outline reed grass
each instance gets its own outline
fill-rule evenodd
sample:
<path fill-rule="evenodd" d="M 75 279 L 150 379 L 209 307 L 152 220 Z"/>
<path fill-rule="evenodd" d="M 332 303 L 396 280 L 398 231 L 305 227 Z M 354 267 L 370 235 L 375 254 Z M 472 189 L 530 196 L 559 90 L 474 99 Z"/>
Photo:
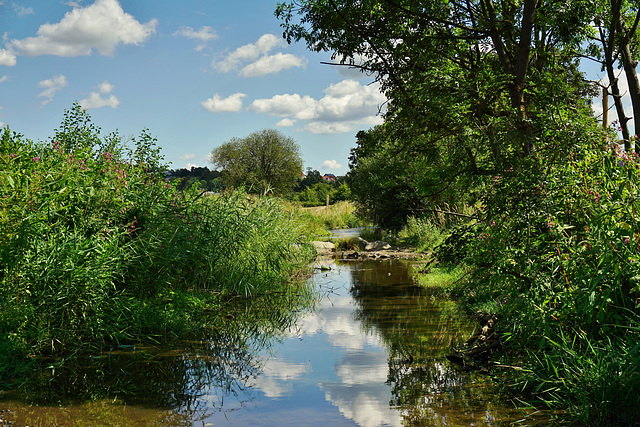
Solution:
<path fill-rule="evenodd" d="M 181 193 L 163 177 L 164 167 L 154 140 L 145 132 L 129 147 L 114 133 L 103 138 L 78 105 L 65 115 L 65 120 L 49 144 L 35 143 L 5 128 L 0 137 L 0 334 L 5 340 L 0 343 L 0 354 L 70 354 L 86 348 L 146 339 L 162 339 L 190 327 L 190 313 L 179 311 L 165 301 L 182 299 L 181 310 L 197 310 L 199 298 L 190 300 L 185 296 L 211 293 L 248 295 L 277 291 L 287 284 L 295 272 L 305 268 L 314 253 L 304 244 L 305 236 L 298 222 L 276 199 L 255 197 L 238 190 L 215 196 L 206 196 L 195 188 Z"/>

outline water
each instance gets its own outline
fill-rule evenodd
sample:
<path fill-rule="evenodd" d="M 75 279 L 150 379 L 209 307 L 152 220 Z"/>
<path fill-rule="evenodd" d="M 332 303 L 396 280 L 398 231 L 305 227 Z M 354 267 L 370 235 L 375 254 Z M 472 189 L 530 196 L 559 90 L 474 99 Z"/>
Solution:
<path fill-rule="evenodd" d="M 11 410 L 0 414 L 0 419 L 17 421 L 15 425 L 39 425 L 136 426 L 140 425 L 211 426 L 229 425 L 306 426 L 496 425 L 509 424 L 523 418 L 509 403 L 496 396 L 489 382 L 481 375 L 461 371 L 443 357 L 452 346 L 466 339 L 476 325 L 458 312 L 454 303 L 432 297 L 428 292 L 412 284 L 409 263 L 400 261 L 339 262 L 327 260 L 321 263 L 332 269 L 315 274 L 310 280 L 318 299 L 314 307 L 296 312 L 275 307 L 273 301 L 236 307 L 229 326 L 220 330 L 209 340 L 182 343 L 179 348 L 129 347 L 111 351 L 63 371 L 44 370 L 40 380 L 18 392 L 4 393 L 0 399 L 0 409 Z M 533 425 L 537 419 L 529 417 L 524 424 Z"/>

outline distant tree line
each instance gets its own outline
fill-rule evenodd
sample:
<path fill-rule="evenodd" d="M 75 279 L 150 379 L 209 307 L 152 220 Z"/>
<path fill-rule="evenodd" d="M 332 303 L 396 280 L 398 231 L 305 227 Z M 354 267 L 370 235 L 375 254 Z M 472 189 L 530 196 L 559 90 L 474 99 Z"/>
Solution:
<path fill-rule="evenodd" d="M 170 180 L 175 180 L 179 181 L 177 188 L 181 191 L 187 190 L 194 186 L 201 190 L 216 192 L 222 190 L 223 188 L 221 177 L 221 172 L 214 170 L 209 170 L 208 167 L 191 167 L 190 169 L 182 168 L 168 171 L 166 175 Z"/>
<path fill-rule="evenodd" d="M 295 187 L 289 198 L 293 201 L 301 202 L 305 206 L 318 206 L 326 203 L 326 197 L 329 196 L 330 204 L 339 201 L 350 200 L 351 196 L 351 192 L 345 176 L 337 176 L 334 181 L 325 180 L 319 171 L 307 168 L 306 176 L 303 177 Z"/>
<path fill-rule="evenodd" d="M 300 202 L 305 206 L 317 206 L 325 204 L 327 195 L 331 203 L 350 199 L 351 192 L 345 176 L 336 176 L 334 181 L 325 180 L 319 171 L 308 167 L 306 175 L 301 175 L 293 188 L 281 195 L 288 199 Z M 223 179 L 223 171 L 211 170 L 207 167 L 191 167 L 190 169 L 182 168 L 169 170 L 165 176 L 171 181 L 177 181 L 177 190 L 185 191 L 195 187 L 202 191 L 218 192 L 228 188 Z"/>

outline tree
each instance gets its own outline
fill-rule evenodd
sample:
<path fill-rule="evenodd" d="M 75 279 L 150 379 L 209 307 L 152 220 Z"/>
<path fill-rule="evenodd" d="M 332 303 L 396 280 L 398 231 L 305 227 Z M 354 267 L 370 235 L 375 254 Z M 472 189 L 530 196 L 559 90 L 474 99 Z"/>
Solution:
<path fill-rule="evenodd" d="M 606 89 L 606 94 L 613 97 L 619 124 L 626 150 L 631 151 L 631 138 L 628 123 L 631 117 L 626 117 L 622 101 L 623 94 L 620 90 L 618 79 L 614 69 L 616 62 L 623 69 L 628 82 L 630 98 L 632 105 L 634 124 L 637 133 L 640 128 L 640 84 L 636 72 L 637 61 L 638 25 L 640 21 L 640 12 L 637 8 L 636 2 L 621 0 L 611 0 L 598 3 L 593 21 L 597 29 L 598 34 L 593 39 L 590 52 L 593 58 L 602 64 L 602 69 L 607 72 L 609 85 Z M 640 144 L 636 144 L 635 151 L 640 153 Z"/>
<path fill-rule="evenodd" d="M 212 151 L 210 161 L 217 168 L 221 168 L 224 186 L 246 186 L 252 191 L 261 193 L 266 192 L 285 193 L 291 190 L 298 181 L 303 169 L 303 164 L 299 147 L 292 138 L 286 136 L 274 129 L 267 129 L 255 132 L 244 138 L 233 138 Z"/>
<path fill-rule="evenodd" d="M 364 2 L 341 0 L 297 0 L 279 4 L 275 14 L 281 19 L 287 41 L 304 41 L 310 50 L 331 52 L 335 65 L 359 68 L 381 83 L 382 89 L 389 100 L 385 117 L 385 155 L 388 162 L 400 159 L 424 163 L 428 179 L 418 186 L 408 206 L 451 189 L 464 176 L 469 183 L 483 184 L 498 175 L 512 174 L 523 168 L 544 169 L 549 162 L 563 160 L 580 130 L 567 124 L 592 116 L 589 99 L 594 91 L 579 72 L 577 59 L 589 30 L 590 1 L 514 0 L 480 0 L 429 2 L 406 0 L 375 0 Z M 382 185 L 396 185 L 403 180 L 401 175 L 373 176 Z M 362 141 L 356 167 L 369 155 L 380 156 L 378 151 L 363 149 L 370 142 Z M 407 175 L 406 168 L 398 167 L 388 173 Z M 370 174 L 383 173 L 372 168 Z M 545 153 L 543 165 L 539 153 Z"/>
<path fill-rule="evenodd" d="M 324 181 L 320 172 L 309 167 L 308 166 L 306 176 L 300 181 L 296 187 L 296 191 L 302 191 L 306 189 L 315 185 L 316 184 L 324 182 Z"/>

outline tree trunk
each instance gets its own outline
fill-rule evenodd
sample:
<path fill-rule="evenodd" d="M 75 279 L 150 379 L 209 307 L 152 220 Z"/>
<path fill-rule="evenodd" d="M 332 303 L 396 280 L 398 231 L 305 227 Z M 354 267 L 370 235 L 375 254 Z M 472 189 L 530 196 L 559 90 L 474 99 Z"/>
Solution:
<path fill-rule="evenodd" d="M 629 93 L 632 102 L 633 114 L 635 133 L 640 132 L 640 82 L 638 79 L 636 71 L 637 61 L 634 60 L 630 49 L 630 37 L 620 14 L 619 13 L 617 23 L 617 29 L 622 37 L 620 39 L 620 47 L 621 59 L 629 87 Z M 635 148 L 636 152 L 640 154 L 640 145 L 636 140 Z"/>

